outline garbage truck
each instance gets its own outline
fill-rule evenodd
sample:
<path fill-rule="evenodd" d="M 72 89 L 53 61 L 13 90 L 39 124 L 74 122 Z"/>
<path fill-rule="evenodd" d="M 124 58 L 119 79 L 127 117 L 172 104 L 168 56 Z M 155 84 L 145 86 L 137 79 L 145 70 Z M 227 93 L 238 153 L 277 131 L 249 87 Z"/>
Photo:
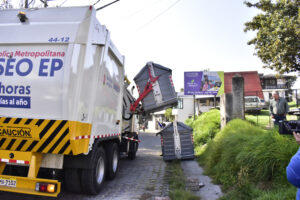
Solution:
<path fill-rule="evenodd" d="M 0 178 L 0 191 L 4 191 L 54 197 L 60 193 L 62 183 L 72 192 L 91 194 L 98 194 L 105 179 L 113 179 L 118 172 L 120 151 L 126 154 L 130 159 L 134 159 L 138 148 L 137 119 L 136 115 L 139 105 L 136 106 L 135 112 L 130 112 L 130 104 L 135 101 L 127 87 L 129 82 L 124 75 L 124 59 L 111 40 L 109 31 L 97 21 L 95 9 L 91 6 L 71 7 L 24 9 L 9 9 L 0 11 Z"/>
<path fill-rule="evenodd" d="M 138 131 L 138 115 L 143 115 L 170 107 L 176 104 L 177 100 L 170 69 L 149 61 L 135 78 L 136 83 L 140 98 L 135 99 L 129 89 L 130 81 L 125 77 L 124 58 L 117 49 L 111 39 L 109 31 L 96 19 L 96 12 L 92 5 L 83 7 L 71 7 L 16 9 L 0 10 L 0 17 L 0 191 L 12 192 L 43 196 L 56 197 L 60 193 L 62 184 L 71 192 L 90 194 L 99 194 L 105 179 L 113 180 L 118 172 L 120 153 L 124 154 L 131 160 L 135 159 L 139 144 Z"/>

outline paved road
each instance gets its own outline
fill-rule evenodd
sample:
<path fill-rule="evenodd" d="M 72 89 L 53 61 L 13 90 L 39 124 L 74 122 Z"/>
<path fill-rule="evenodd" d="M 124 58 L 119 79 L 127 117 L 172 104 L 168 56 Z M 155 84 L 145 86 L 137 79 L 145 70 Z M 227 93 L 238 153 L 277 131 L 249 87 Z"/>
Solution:
<path fill-rule="evenodd" d="M 168 196 L 168 187 L 164 178 L 165 168 L 166 164 L 159 155 L 161 154 L 160 138 L 155 136 L 153 133 L 141 133 L 140 136 L 141 141 L 138 153 L 136 159 L 132 161 L 125 158 L 126 157 L 121 158 L 119 171 L 116 178 L 112 181 L 107 181 L 99 195 L 95 196 L 89 196 L 78 194 L 74 194 L 66 192 L 62 192 L 57 199 L 72 200 L 83 200 L 100 199 L 111 200 L 120 199 L 125 200 L 129 199 L 144 200 L 153 199 L 156 197 Z M 44 200 L 53 198 L 38 197 L 29 195 L 17 194 L 2 192 L 0 194 L 0 199 L 11 200 L 17 199 L 28 200 L 35 200 L 40 199 Z"/>

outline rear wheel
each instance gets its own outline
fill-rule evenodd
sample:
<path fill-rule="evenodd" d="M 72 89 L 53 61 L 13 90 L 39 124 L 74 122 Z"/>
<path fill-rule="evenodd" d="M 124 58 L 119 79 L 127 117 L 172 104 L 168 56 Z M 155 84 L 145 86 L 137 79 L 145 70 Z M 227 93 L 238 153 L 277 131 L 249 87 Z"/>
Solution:
<path fill-rule="evenodd" d="M 112 143 L 108 145 L 106 149 L 107 151 L 107 178 L 110 180 L 114 179 L 117 173 L 119 165 L 119 148 L 117 143 Z"/>
<path fill-rule="evenodd" d="M 99 193 L 101 189 L 101 187 L 104 181 L 106 170 L 106 156 L 103 147 L 99 147 L 96 151 L 94 156 L 92 158 L 91 167 L 87 169 L 83 169 L 81 175 L 81 183 L 82 189 L 84 193 L 94 195 Z"/>
<path fill-rule="evenodd" d="M 136 154 L 138 149 L 138 142 L 133 141 L 129 141 L 130 143 L 130 151 L 128 153 L 128 157 L 130 160 L 134 160 L 136 158 Z"/>
<path fill-rule="evenodd" d="M 135 141 L 128 141 L 129 143 L 129 148 L 128 157 L 130 160 L 134 160 L 136 158 L 136 154 L 138 149 L 139 143 Z M 128 137 L 133 138 L 136 140 L 138 140 L 138 136 L 137 133 L 133 132 L 134 133 L 130 133 L 128 136 Z"/>

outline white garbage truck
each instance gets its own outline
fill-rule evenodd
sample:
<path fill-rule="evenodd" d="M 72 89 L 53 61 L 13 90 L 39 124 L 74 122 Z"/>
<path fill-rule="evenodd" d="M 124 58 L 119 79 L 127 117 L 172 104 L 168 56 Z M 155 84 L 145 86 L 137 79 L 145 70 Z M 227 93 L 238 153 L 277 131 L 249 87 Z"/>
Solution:
<path fill-rule="evenodd" d="M 0 191 L 5 191 L 55 197 L 60 193 L 62 181 L 69 191 L 90 194 L 98 194 L 104 180 L 114 178 L 118 170 L 119 152 L 125 152 L 130 159 L 134 159 L 138 148 L 138 136 L 135 124 L 136 118 L 129 110 L 134 99 L 126 88 L 128 82 L 124 76 L 124 59 L 112 42 L 108 30 L 97 21 L 95 9 L 91 5 L 86 7 L 21 9 L 0 10 Z"/>

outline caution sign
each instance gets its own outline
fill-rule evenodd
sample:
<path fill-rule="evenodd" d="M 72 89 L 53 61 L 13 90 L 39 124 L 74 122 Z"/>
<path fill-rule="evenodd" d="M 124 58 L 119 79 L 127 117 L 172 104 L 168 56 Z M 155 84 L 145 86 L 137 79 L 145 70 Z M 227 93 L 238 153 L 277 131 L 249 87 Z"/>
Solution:
<path fill-rule="evenodd" d="M 6 127 L 0 126 L 0 136 L 6 136 L 15 137 L 28 138 L 32 138 L 31 129 L 32 128 L 20 127 L 12 127 L 10 126 Z"/>
<path fill-rule="evenodd" d="M 91 132 L 91 124 L 87 123 L 77 122 L 65 120 L 34 119 L 22 118 L 18 118 L 0 117 L 0 150 L 7 150 L 29 152 L 35 152 L 56 154 L 73 155 L 77 155 L 83 153 L 87 153 L 88 151 L 89 140 Z M 82 139 L 74 139 L 77 137 L 81 137 L 85 135 L 89 136 Z"/>

